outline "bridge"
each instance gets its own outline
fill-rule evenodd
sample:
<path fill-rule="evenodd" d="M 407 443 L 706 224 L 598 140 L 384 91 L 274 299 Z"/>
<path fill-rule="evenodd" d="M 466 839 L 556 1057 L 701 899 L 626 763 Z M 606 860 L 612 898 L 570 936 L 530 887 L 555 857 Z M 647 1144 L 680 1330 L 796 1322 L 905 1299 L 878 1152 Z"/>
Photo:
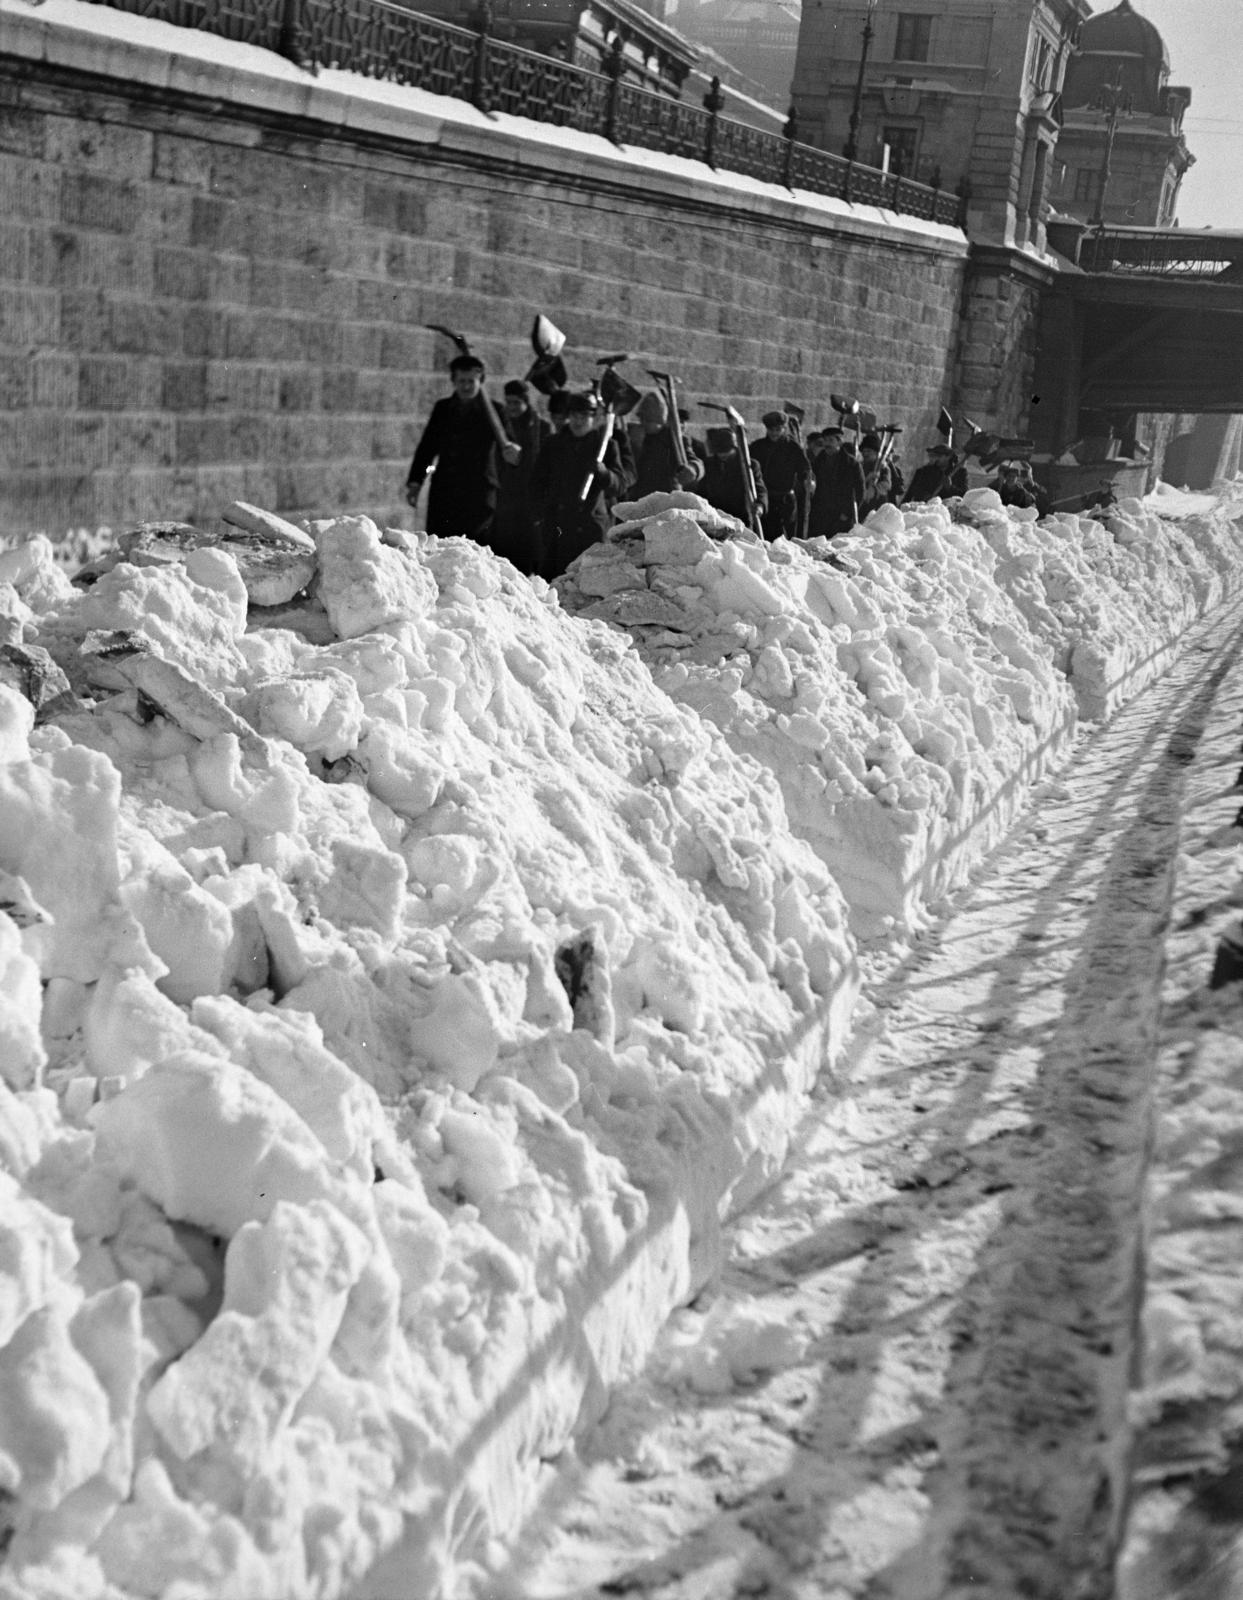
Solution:
<path fill-rule="evenodd" d="M 1042 299 L 1032 429 L 1040 447 L 1058 452 L 1080 435 L 1082 412 L 1243 413 L 1243 232 L 1216 230 L 1165 230 L 1141 226 L 1087 230 L 1072 246 L 1073 253 Z"/>

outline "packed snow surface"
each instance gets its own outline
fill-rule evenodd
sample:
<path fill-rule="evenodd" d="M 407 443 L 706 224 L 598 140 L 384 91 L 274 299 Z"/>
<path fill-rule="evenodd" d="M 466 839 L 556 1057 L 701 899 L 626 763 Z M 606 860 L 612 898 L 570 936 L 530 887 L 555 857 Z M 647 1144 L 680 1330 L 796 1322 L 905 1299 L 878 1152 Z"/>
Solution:
<path fill-rule="evenodd" d="M 165 525 L 128 534 L 72 583 L 44 539 L 0 554 L 0 1483 L 4 1600 L 444 1596 L 516 1526 L 537 1471 L 642 1363 L 661 1325 L 720 1267 L 720 1222 L 772 1181 L 817 1074 L 842 1049 L 859 985 L 856 938 L 913 926 L 995 843 L 1035 783 L 1064 758 L 1077 717 L 1102 717 L 1161 670 L 1186 623 L 1222 599 L 1236 573 L 1229 505 L 1170 520 L 1129 501 L 1107 523 L 1012 514 L 981 490 L 960 507 L 886 511 L 835 543 L 759 545 L 690 495 L 622 507 L 615 532 L 552 591 L 469 543 L 382 532 L 361 516 L 292 527 L 245 507 L 220 539 Z M 737 1322 L 685 1357 L 687 1381 L 706 1393 L 793 1353 L 781 1327 Z"/>

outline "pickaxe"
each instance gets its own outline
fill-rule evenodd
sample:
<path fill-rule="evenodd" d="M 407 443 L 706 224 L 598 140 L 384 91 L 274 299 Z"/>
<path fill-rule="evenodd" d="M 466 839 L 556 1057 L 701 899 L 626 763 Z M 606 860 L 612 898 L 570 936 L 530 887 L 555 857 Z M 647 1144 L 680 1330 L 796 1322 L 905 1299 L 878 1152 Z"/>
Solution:
<path fill-rule="evenodd" d="M 952 448 L 954 433 L 954 422 L 952 416 L 945 407 L 941 407 L 936 423 L 936 430 L 944 437 L 946 444 Z"/>
<path fill-rule="evenodd" d="M 791 420 L 791 430 L 794 438 L 801 444 L 802 440 L 802 425 L 805 418 L 805 411 L 794 403 L 786 401 L 782 403 L 782 410 Z"/>
<path fill-rule="evenodd" d="M 744 419 L 738 409 L 726 404 L 701 399 L 700 404 L 706 408 L 717 410 L 727 414 L 742 461 L 744 494 L 748 525 L 755 533 L 761 533 L 759 514 L 759 500 Z"/>
<path fill-rule="evenodd" d="M 521 447 L 514 442 L 505 431 L 502 421 L 485 389 L 481 385 L 480 394 L 499 449 L 511 465 L 520 458 Z M 443 325 L 427 324 L 428 329 L 442 334 L 454 344 L 461 355 L 469 356 L 474 354 L 465 337 Z"/>

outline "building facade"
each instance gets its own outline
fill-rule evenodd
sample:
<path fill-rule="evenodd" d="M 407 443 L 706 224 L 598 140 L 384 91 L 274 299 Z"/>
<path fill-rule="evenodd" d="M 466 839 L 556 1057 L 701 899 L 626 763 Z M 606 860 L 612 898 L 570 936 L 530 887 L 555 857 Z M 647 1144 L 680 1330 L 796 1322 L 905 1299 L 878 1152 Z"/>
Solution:
<path fill-rule="evenodd" d="M 1135 11 L 1130 0 L 1121 0 L 1114 9 L 1092 17 L 1083 25 L 1079 49 L 1068 65 L 1063 93 L 1064 120 L 1056 155 L 1052 203 L 1059 213 L 1093 223 L 1170 227 L 1175 225 L 1179 187 L 1194 158 L 1189 152 L 1181 124 L 1192 97 L 1190 88 L 1169 85 L 1170 65 L 1164 42 L 1154 25 Z"/>
<path fill-rule="evenodd" d="M 857 160 L 894 167 L 919 180 L 970 192 L 968 231 L 973 240 L 1042 253 L 1054 153 L 1061 127 L 1061 89 L 1078 33 L 1089 12 L 1084 0 L 816 0 L 804 9 L 794 81 L 794 103 L 801 138 L 837 153 L 855 152 Z"/>
<path fill-rule="evenodd" d="M 755 85 L 758 97 L 784 112 L 789 107 L 799 39 L 800 7 L 798 0 L 702 0 L 681 0 L 673 20 L 680 32 L 733 65 Z"/>

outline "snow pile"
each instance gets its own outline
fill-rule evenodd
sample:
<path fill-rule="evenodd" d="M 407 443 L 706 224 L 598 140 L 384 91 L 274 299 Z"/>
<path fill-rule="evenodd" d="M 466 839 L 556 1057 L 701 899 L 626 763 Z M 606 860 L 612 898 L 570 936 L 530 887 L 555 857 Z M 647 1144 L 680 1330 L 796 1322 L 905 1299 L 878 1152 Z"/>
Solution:
<path fill-rule="evenodd" d="M 1230 506 L 1208 510 L 1181 497 L 1161 513 L 1140 500 L 1127 499 L 1110 509 L 1104 522 L 1065 512 L 1037 522 L 1035 512 L 1004 508 L 992 490 L 976 490 L 963 499 L 963 514 L 972 517 L 997 558 L 996 578 L 1074 688 L 1081 718 L 1102 721 L 1167 668 L 1186 625 L 1218 602 L 1236 581 L 1238 532 L 1230 522 Z M 1173 504 L 1182 512 L 1180 520 L 1172 520 Z"/>
<path fill-rule="evenodd" d="M 841 883 L 860 929 L 917 921 L 923 906 L 963 882 L 968 868 L 1003 834 L 1032 781 L 1063 756 L 1074 728 L 1074 702 L 1064 681 L 992 576 L 996 561 L 978 530 L 952 521 L 940 505 L 904 514 L 891 507 L 847 539 L 773 544 L 715 537 L 714 511 L 684 495 L 680 505 L 646 504 L 616 530 L 613 542 L 586 553 L 560 584 L 567 607 L 628 626 L 662 689 L 721 729 L 731 745 L 777 773 L 793 825 Z"/>
<path fill-rule="evenodd" d="M 718 1265 L 720 1220 L 772 1179 L 815 1076 L 842 1043 L 858 987 L 846 906 L 864 927 L 905 921 L 962 880 L 1067 747 L 1091 673 L 1074 662 L 1098 628 L 1119 681 L 1137 682 L 1129 635 L 1210 604 L 1227 580 L 1228 530 L 1210 516 L 1172 530 L 1137 506 L 1099 524 L 1039 526 L 976 498 L 957 522 L 938 506 L 880 513 L 845 540 L 765 546 L 685 494 L 645 501 L 552 592 L 467 542 L 381 533 L 364 517 L 298 526 L 237 506 L 222 540 L 170 523 L 131 531 L 71 583 L 45 539 L 0 554 L 0 1535 L 0 1600 L 440 1596 L 516 1522 L 537 1475 Z M 681 1381 L 706 1394 L 799 1359 L 784 1328 L 719 1312 L 685 1349 Z"/>
<path fill-rule="evenodd" d="M 843 887 L 859 932 L 917 924 L 925 907 L 955 888 L 1005 833 L 1033 784 L 1065 757 L 1078 715 L 1103 716 L 1163 665 L 1188 619 L 1219 599 L 1233 567 L 1229 527 L 1221 516 L 1175 528 L 1133 502 L 1114 517 L 1112 531 L 1086 518 L 1057 518 L 1038 525 L 1033 512 L 1007 511 L 991 489 L 968 494 L 956 520 L 942 504 L 883 509 L 845 538 L 765 545 L 693 495 L 656 496 L 620 508 L 610 542 L 587 551 L 558 585 L 569 610 L 627 628 L 664 691 L 717 726 L 732 745 L 777 773 L 792 823 Z"/>
<path fill-rule="evenodd" d="M 777 782 L 658 690 L 623 634 L 568 620 L 551 595 L 469 543 L 381 535 L 365 518 L 264 528 L 217 545 L 186 529 L 140 530 L 73 586 L 42 539 L 0 556 L 0 821 L 0 1530 L 9 1541 L 0 1596 L 269 1596 L 448 1592 L 454 1567 L 515 1519 L 534 1469 L 644 1356 L 659 1325 L 717 1267 L 719 1218 L 772 1177 L 814 1076 L 841 1041 L 857 985 L 839 890 L 788 827 Z"/>

